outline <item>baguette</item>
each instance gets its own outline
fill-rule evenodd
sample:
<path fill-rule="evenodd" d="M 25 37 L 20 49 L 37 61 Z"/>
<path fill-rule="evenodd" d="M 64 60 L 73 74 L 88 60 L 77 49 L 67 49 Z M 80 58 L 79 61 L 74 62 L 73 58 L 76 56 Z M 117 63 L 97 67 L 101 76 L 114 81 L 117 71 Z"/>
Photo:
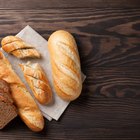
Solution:
<path fill-rule="evenodd" d="M 2 53 L 1 51 L 0 53 L 0 79 L 2 79 L 9 83 L 11 91 L 11 94 L 13 98 L 15 105 L 17 106 L 18 112 L 19 115 L 24 122 L 32 131 L 36 131 L 37 132 L 42 130 L 44 126 L 44 120 L 42 115 L 38 107 L 33 98 L 27 90 L 25 86 L 20 79 L 16 74 L 12 68 L 10 63 L 9 62 Z"/>
<path fill-rule="evenodd" d="M 80 62 L 79 55 L 77 47 L 75 40 L 71 34 L 65 31 L 61 30 L 54 32 L 49 38 L 48 43 L 48 47 L 50 54 L 52 70 L 53 80 L 55 89 L 57 94 L 63 99 L 69 101 L 76 100 L 74 99 L 78 98 L 81 92 L 82 87 L 81 74 Z"/>
<path fill-rule="evenodd" d="M 33 92 L 35 97 L 39 102 L 40 103 L 45 105 L 46 104 L 50 103 L 52 100 L 52 93 L 47 77 L 46 77 L 44 72 L 41 67 L 38 63 L 30 64 L 32 63 L 28 63 L 26 64 L 19 64 L 22 71 L 23 71 L 24 75 L 24 76 L 26 80 Z"/>
<path fill-rule="evenodd" d="M 15 36 L 8 36 L 4 38 L 3 38 L 1 42 L 2 48 L 5 52 L 12 54 L 18 58 L 20 58 L 21 59 L 30 57 L 31 58 L 40 58 L 40 55 L 38 51 L 31 45 L 27 43 L 26 43 L 21 39 Z"/>

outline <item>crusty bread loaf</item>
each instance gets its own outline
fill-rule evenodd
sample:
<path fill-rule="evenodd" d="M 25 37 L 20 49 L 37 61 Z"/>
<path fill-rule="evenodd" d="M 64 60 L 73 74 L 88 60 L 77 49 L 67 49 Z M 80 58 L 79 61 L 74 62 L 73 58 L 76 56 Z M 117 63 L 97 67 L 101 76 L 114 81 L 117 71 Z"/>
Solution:
<path fill-rule="evenodd" d="M 43 104 L 47 104 L 51 102 L 52 100 L 52 92 L 50 86 L 50 85 L 46 76 L 43 70 L 39 64 L 37 63 L 32 64 L 29 62 L 25 64 L 20 64 L 20 66 L 24 74 L 24 76 L 29 85 L 33 92 L 35 97 L 39 102 L 39 103 Z"/>
<path fill-rule="evenodd" d="M 40 55 L 38 51 L 31 45 L 27 43 L 26 43 L 21 39 L 15 36 L 8 36 L 4 38 L 3 38 L 1 42 L 2 48 L 5 52 L 10 53 L 17 57 L 18 58 L 29 58 L 27 57 L 34 58 L 40 58 Z"/>
<path fill-rule="evenodd" d="M 17 112 L 15 107 L 12 103 L 7 100 L 7 98 L 6 98 L 1 95 L 0 96 L 0 129 L 2 129 L 12 120 L 17 116 Z"/>
<path fill-rule="evenodd" d="M 79 55 L 77 47 L 75 40 L 71 34 L 65 31 L 61 30 L 54 32 L 50 37 L 48 41 L 48 46 L 50 54 L 52 68 L 52 72 L 54 84 L 55 89 L 57 93 L 62 99 L 70 101 L 75 100 L 80 95 L 82 87 L 81 74 L 80 62 Z"/>
<path fill-rule="evenodd" d="M 10 63 L 9 62 L 2 53 L 1 51 L 0 54 L 0 79 L 2 79 L 9 83 L 11 91 L 11 94 L 13 98 L 15 105 L 17 106 L 18 112 L 21 118 L 30 129 L 34 131 L 41 131 L 43 129 L 44 125 L 44 120 L 42 115 L 38 107 L 33 98 L 27 90 L 25 86 L 13 70 Z"/>

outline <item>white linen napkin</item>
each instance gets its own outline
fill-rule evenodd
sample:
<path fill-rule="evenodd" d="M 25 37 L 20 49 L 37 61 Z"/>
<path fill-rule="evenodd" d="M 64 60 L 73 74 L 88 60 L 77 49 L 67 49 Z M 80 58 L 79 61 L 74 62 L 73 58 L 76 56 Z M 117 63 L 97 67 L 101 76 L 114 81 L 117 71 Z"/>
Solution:
<path fill-rule="evenodd" d="M 41 110 L 44 117 L 51 121 L 53 119 L 58 120 L 59 118 L 62 114 L 69 104 L 70 102 L 65 101 L 63 100 L 58 96 L 57 95 L 54 89 L 52 81 L 52 77 L 49 54 L 47 46 L 47 41 L 40 35 L 34 30 L 29 26 L 28 25 L 16 35 L 26 42 L 29 43 L 35 47 L 40 53 L 42 57 L 40 58 L 42 59 L 26 59 L 22 60 L 18 59 L 12 55 L 8 54 L 3 51 L 3 52 L 8 59 L 12 65 L 13 68 L 18 75 L 25 84 L 28 90 L 32 95 L 33 97 L 33 94 L 31 90 L 25 80 L 21 71 L 21 70 L 18 65 L 20 64 L 18 63 L 26 63 L 27 61 L 36 62 L 40 64 L 43 68 L 47 76 L 49 81 L 52 88 L 53 94 L 53 103 L 49 105 L 42 105 L 35 99 L 40 109 Z M 82 76 L 84 82 L 85 79 L 85 76 L 82 72 Z"/>

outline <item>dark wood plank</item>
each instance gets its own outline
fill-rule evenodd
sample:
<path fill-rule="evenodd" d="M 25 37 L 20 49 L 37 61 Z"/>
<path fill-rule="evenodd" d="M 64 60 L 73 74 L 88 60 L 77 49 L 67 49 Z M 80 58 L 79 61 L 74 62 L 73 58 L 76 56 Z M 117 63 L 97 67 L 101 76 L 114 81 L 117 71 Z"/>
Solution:
<path fill-rule="evenodd" d="M 138 99 L 117 99 L 113 98 L 110 100 L 111 99 L 101 98 L 92 98 L 89 96 L 82 96 L 76 101 L 71 104 L 68 108 L 59 122 L 54 121 L 50 122 L 46 121 L 46 126 L 45 130 L 41 133 L 34 133 L 28 130 L 28 128 L 23 124 L 19 118 L 16 119 L 7 126 L 4 130 L 0 131 L 0 135 L 2 140 L 10 138 L 12 140 L 22 139 L 21 138 L 28 140 L 33 139 L 37 140 L 38 139 L 46 140 L 44 139 L 50 139 L 57 139 L 55 140 L 64 139 L 72 140 L 81 139 L 85 139 L 83 140 L 92 139 L 98 139 L 100 138 L 105 139 L 109 139 L 107 140 L 118 138 L 119 140 L 124 139 L 122 140 L 132 139 L 132 140 L 140 138 L 140 116 L 139 118 L 140 110 L 140 100 Z"/>
<path fill-rule="evenodd" d="M 55 7 L 56 8 L 62 8 L 75 7 L 79 8 L 80 7 L 98 7 L 130 7 L 140 7 L 140 1 L 138 0 L 53 0 L 49 1 L 43 0 L 10 0 L 6 1 L 4 0 L 0 0 L 0 8 L 11 9 L 42 9 Z"/>
<path fill-rule="evenodd" d="M 84 92 L 90 94 L 94 97 L 94 96 L 97 97 L 99 96 L 104 97 L 102 96 L 111 97 L 135 97 L 139 98 L 140 96 L 140 68 L 130 67 L 131 68 L 125 67 L 117 67 L 109 68 L 99 67 L 101 68 L 96 68 L 92 69 L 92 68 L 84 70 L 86 71 L 87 79 L 84 84 Z"/>

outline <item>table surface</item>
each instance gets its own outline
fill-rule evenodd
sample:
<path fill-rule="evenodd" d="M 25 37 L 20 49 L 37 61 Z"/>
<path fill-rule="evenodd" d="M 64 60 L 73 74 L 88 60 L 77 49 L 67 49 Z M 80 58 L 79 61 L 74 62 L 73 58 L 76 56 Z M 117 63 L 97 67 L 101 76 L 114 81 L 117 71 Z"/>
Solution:
<path fill-rule="evenodd" d="M 22 121 L 18 117 L 14 120 L 4 129 L 0 133 L 0 139 L 4 140 L 8 139 L 12 140 L 27 139 L 25 140 L 52 139 L 65 139 L 69 140 L 92 139 L 98 140 L 99 139 L 108 139 L 106 140 L 119 139 L 128 140 L 140 139 L 140 0 L 119 0 L 115 1 L 111 0 L 66 0 L 53 0 L 49 1 L 45 0 L 0 0 L 0 39 L 10 34 L 14 35 L 16 34 L 27 25 L 29 25 L 38 31 L 46 40 L 52 32 L 59 29 L 64 29 L 72 33 L 76 39 L 77 42 L 81 60 L 82 71 L 88 76 L 85 82 L 84 82 L 82 94 L 77 100 L 72 102 L 67 109 L 58 122 L 54 121 L 50 122 L 46 120 L 46 125 L 44 130 L 40 133 L 35 133 L 29 130 Z"/>

